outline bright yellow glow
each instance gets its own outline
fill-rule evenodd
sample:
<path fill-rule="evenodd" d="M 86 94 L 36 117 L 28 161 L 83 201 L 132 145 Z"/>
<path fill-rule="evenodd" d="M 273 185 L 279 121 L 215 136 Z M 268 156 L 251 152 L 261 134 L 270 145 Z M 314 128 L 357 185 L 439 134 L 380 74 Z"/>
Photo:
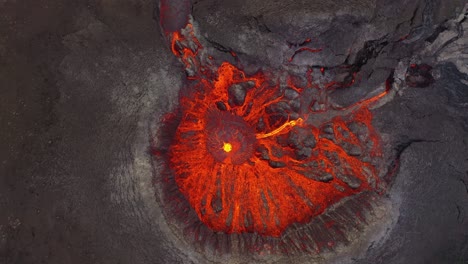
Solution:
<path fill-rule="evenodd" d="M 228 153 L 232 151 L 232 145 L 229 143 L 223 143 L 223 150 Z"/>
<path fill-rule="evenodd" d="M 288 128 L 291 128 L 303 122 L 303 119 L 301 118 L 296 119 L 298 120 L 294 120 L 287 122 L 278 128 L 269 133 L 263 134 L 256 134 L 256 138 L 259 139 L 261 139 L 276 135 L 276 134 L 280 133 L 284 130 Z"/>

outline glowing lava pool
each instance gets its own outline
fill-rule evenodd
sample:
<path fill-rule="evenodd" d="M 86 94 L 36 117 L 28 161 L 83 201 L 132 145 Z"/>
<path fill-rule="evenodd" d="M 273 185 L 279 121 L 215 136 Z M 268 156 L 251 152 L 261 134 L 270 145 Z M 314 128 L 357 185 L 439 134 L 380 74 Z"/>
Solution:
<path fill-rule="evenodd" d="M 259 71 L 253 74 L 246 74 L 240 67 L 225 61 L 216 66 L 215 59 L 208 55 L 195 35 L 193 26 L 189 23 L 183 30 L 166 32 L 172 51 L 185 66 L 187 77 L 187 86 L 181 91 L 178 109 L 164 126 L 173 128 L 161 136 L 168 146 L 159 148 L 157 155 L 163 157 L 167 175 L 161 183 L 167 190 L 165 199 L 177 209 L 171 209 L 172 214 L 178 214 L 187 227 L 191 225 L 188 215 L 193 212 L 201 223 L 214 233 L 231 234 L 253 234 L 274 239 L 282 237 L 287 229 L 293 225 L 309 223 L 339 202 L 364 193 L 378 193 L 383 188 L 379 176 L 378 162 L 382 154 L 378 135 L 372 126 L 372 116 L 369 107 L 385 95 L 388 90 L 346 108 L 333 108 L 323 98 L 332 87 L 341 85 L 334 82 L 323 85 L 316 85 L 311 77 L 313 69 L 309 69 L 302 80 L 307 80 L 300 85 L 296 76 L 289 75 L 281 81 L 273 72 Z M 336 219 L 326 223 L 328 229 L 340 220 Z M 345 220 L 335 226 L 345 226 L 352 216 Z M 354 210 L 355 217 L 360 217 L 360 210 Z M 317 108 L 317 104 L 321 99 L 322 106 Z M 186 202 L 190 207 L 183 207 Z"/>

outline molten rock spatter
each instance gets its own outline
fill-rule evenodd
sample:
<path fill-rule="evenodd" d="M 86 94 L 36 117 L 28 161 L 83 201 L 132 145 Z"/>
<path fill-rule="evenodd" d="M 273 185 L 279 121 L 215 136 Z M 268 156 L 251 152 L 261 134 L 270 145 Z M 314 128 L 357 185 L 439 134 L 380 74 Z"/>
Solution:
<path fill-rule="evenodd" d="M 374 161 L 380 157 L 379 137 L 372 127 L 372 113 L 367 109 L 369 105 L 386 94 L 381 94 L 358 103 L 354 106 L 343 110 L 343 116 L 335 115 L 325 122 L 313 123 L 313 115 L 327 110 L 325 104 L 322 111 L 315 111 L 307 105 L 312 101 L 301 95 L 309 89 L 320 89 L 309 84 L 303 88 L 289 83 L 285 89 L 262 72 L 249 76 L 232 64 L 225 62 L 218 67 L 204 64 L 200 56 L 202 46 L 193 33 L 192 26 L 188 25 L 184 32 L 174 32 L 171 39 L 173 53 L 180 58 L 186 67 L 191 87 L 189 94 L 180 98 L 180 122 L 168 151 L 169 165 L 174 174 L 175 183 L 201 222 L 214 231 L 230 234 L 255 233 L 269 237 L 280 237 L 286 229 L 295 223 L 307 223 L 344 198 L 375 190 L 380 185 Z"/>

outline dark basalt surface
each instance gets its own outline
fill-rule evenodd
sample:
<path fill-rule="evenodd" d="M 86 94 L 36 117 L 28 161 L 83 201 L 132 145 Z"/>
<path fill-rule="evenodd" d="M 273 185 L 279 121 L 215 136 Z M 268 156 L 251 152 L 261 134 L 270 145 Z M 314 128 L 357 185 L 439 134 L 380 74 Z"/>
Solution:
<path fill-rule="evenodd" d="M 203 254 L 185 250 L 185 245 L 172 235 L 154 196 L 148 136 L 162 116 L 175 108 L 184 75 L 182 66 L 171 54 L 153 17 L 156 3 L 150 0 L 88 1 L 33 0 L 19 1 L 0 0 L 0 263 L 102 264 L 129 263 L 208 263 Z M 221 1 L 194 1 L 193 15 L 217 59 L 232 60 L 231 50 L 254 71 L 261 65 L 293 71 L 304 66 L 325 67 L 332 77 L 350 78 L 355 73 L 358 78 L 353 86 L 334 91 L 331 98 L 339 106 L 349 105 L 381 89 L 387 80 L 396 92 L 392 98 L 374 110 L 374 124 L 383 137 L 386 151 L 400 165 L 391 188 L 385 196 L 390 202 L 390 221 L 376 222 L 375 235 L 352 238 L 360 247 L 353 247 L 341 254 L 305 259 L 312 263 L 466 263 L 468 259 L 468 121 L 467 20 L 459 17 L 467 1 L 422 0 L 418 1 L 357 1 Z M 407 82 L 419 83 L 419 79 L 407 79 L 408 68 L 413 64 L 430 64 L 432 80 L 422 87 L 412 87 Z M 301 141 L 304 146 L 296 155 L 307 155 L 307 144 L 315 143 L 299 133 L 297 138 L 289 139 L 289 145 Z M 326 48 L 322 53 L 301 52 L 289 63 L 289 59 L 299 47 Z M 243 87 L 234 87 L 232 104 L 243 101 Z M 305 263 L 303 259 L 285 257 L 278 262 Z M 265 155 L 260 148 L 256 151 L 273 166 L 282 166 Z M 294 108 L 295 92 L 289 91 L 289 107 Z M 359 150 L 347 145 L 348 152 L 360 155 Z M 352 178 L 348 178 L 349 186 L 359 186 Z M 245 255 L 244 263 L 258 262 Z M 328 181 L 327 175 L 321 175 L 318 181 Z M 339 65 L 349 65 L 344 71 Z"/>

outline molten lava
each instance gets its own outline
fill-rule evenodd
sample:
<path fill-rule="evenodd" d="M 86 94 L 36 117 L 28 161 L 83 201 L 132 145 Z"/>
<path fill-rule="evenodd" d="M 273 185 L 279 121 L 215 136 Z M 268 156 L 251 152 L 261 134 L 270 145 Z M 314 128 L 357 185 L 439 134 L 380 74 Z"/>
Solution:
<path fill-rule="evenodd" d="M 305 104 L 306 100 L 301 94 L 312 87 L 299 87 L 289 83 L 289 89 L 299 94 L 293 99 L 288 97 L 284 88 L 262 72 L 247 76 L 242 70 L 227 62 L 222 63 L 219 67 L 203 62 L 202 46 L 195 36 L 190 23 L 183 31 L 170 33 L 172 51 L 185 64 L 191 83 L 189 93 L 180 96 L 181 120 L 169 150 L 170 166 L 175 175 L 175 181 L 180 191 L 186 198 L 202 222 L 215 231 L 229 233 L 254 232 L 263 235 L 277 237 L 293 223 L 306 223 L 345 197 L 377 189 L 379 181 L 373 159 L 381 154 L 378 137 L 371 124 L 372 116 L 367 106 L 382 97 L 385 93 L 355 104 L 354 108 L 342 115 L 335 115 L 325 122 L 317 123 L 309 107 L 299 107 L 294 113 L 291 104 Z"/>
<path fill-rule="evenodd" d="M 223 143 L 223 150 L 228 153 L 232 151 L 232 144 L 228 143 Z"/>

